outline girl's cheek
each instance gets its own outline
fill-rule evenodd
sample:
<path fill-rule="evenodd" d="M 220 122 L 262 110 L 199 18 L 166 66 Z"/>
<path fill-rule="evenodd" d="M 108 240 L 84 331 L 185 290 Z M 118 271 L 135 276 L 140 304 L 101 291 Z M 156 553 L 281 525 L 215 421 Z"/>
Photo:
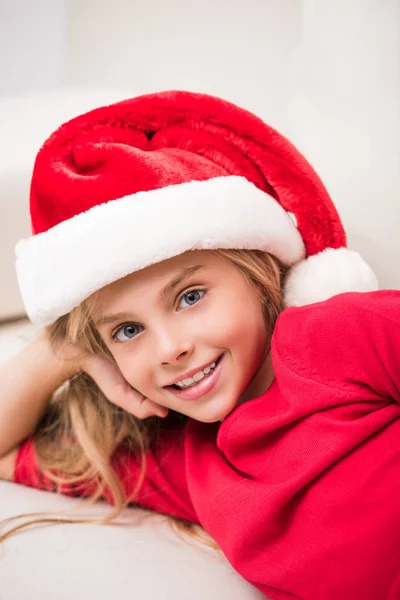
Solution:
<path fill-rule="evenodd" d="M 220 342 L 223 345 L 230 340 L 234 340 L 239 336 L 243 336 L 243 329 L 241 323 L 240 315 L 237 314 L 225 308 L 225 309 L 212 314 L 208 320 L 207 319 L 206 327 L 203 326 L 202 332 L 206 331 L 211 334 L 216 343 Z"/>

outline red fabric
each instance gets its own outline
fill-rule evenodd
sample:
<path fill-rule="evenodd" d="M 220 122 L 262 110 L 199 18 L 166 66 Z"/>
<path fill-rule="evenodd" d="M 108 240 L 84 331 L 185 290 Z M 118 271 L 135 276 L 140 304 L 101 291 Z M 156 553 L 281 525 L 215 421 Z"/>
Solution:
<path fill-rule="evenodd" d="M 315 254 L 328 247 L 336 248 L 346 246 L 346 238 L 338 213 L 321 181 L 311 166 L 296 148 L 283 136 L 249 112 L 223 100 L 206 95 L 180 91 L 173 91 L 142 96 L 97 109 L 74 119 L 63 125 L 45 142 L 36 159 L 31 186 L 30 206 L 33 232 L 40 233 L 99 204 L 141 191 L 146 191 L 190 180 L 202 180 L 225 175 L 241 175 L 277 199 L 286 210 L 296 215 L 298 228 L 304 240 L 307 255 Z"/>
<path fill-rule="evenodd" d="M 183 437 L 170 434 L 158 456 L 152 455 L 146 485 L 154 494 L 146 497 L 147 507 L 159 510 L 160 502 L 169 513 L 187 518 L 191 513 L 217 541 L 233 566 L 239 573 L 272 600 L 400 600 L 400 291 L 381 291 L 368 293 L 347 293 L 317 304 L 285 310 L 279 317 L 273 338 L 273 362 L 276 380 L 265 394 L 239 406 L 220 424 L 207 424 L 188 420 Z M 14 481 L 39 487 L 31 450 L 22 445 Z M 135 463 L 131 458 L 132 482 L 135 478 Z M 162 489 L 155 492 L 160 480 Z"/>
<path fill-rule="evenodd" d="M 186 477 L 181 475 L 185 473 L 184 430 L 169 427 L 164 428 L 161 424 L 160 436 L 153 444 L 153 451 L 148 453 L 146 457 L 147 467 L 146 475 L 135 502 L 130 503 L 161 513 L 179 517 L 195 523 L 199 522 L 188 491 Z M 54 483 L 39 470 L 34 445 L 33 437 L 29 437 L 20 447 L 17 455 L 14 481 L 24 485 L 59 493 L 70 496 L 89 496 L 94 492 L 95 486 L 94 482 L 83 482 L 78 487 L 65 484 L 57 487 Z M 112 464 L 123 486 L 126 497 L 132 496 L 139 477 L 139 462 L 126 446 L 120 446 L 113 457 Z M 104 498 L 110 503 L 114 503 L 110 491 L 106 488 Z"/>

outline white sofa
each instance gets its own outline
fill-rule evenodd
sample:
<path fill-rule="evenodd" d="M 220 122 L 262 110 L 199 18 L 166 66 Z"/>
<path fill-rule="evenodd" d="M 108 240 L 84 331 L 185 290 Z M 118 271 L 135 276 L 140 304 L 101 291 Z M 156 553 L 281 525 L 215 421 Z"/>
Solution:
<path fill-rule="evenodd" d="M 195 541 L 190 545 L 178 537 L 167 524 L 164 517 L 154 514 L 139 524 L 132 526 L 71 525 L 43 526 L 24 531 L 5 541 L 0 550 L 0 600 L 112 600 L 116 598 L 148 600 L 261 600 L 264 596 L 237 574 L 223 556 Z M 14 271 L 14 245 L 19 238 L 30 235 L 28 204 L 30 177 L 35 154 L 48 135 L 62 122 L 94 107 L 135 95 L 135 91 L 111 90 L 65 90 L 59 93 L 8 99 L 0 101 L 0 286 L 0 364 L 27 344 L 37 330 L 25 317 Z M 22 513 L 51 510 L 63 510 L 79 504 L 80 500 L 26 487 L 10 482 L 0 481 L 0 520 Z M 129 507 L 116 523 L 123 523 L 140 518 L 144 511 Z M 94 508 L 79 512 L 79 516 L 97 516 L 110 510 L 100 501 Z"/>

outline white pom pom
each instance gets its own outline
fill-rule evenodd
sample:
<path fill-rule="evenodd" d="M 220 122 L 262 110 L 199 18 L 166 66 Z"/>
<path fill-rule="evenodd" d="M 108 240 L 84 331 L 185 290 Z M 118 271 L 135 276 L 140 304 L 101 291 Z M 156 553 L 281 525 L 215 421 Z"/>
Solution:
<path fill-rule="evenodd" d="M 377 278 L 370 267 L 358 253 L 345 248 L 333 249 L 329 248 L 298 263 L 289 271 L 285 284 L 284 295 L 286 306 L 300 306 L 322 301 L 341 293 L 355 291 L 364 292 L 377 290 L 379 286 Z"/>

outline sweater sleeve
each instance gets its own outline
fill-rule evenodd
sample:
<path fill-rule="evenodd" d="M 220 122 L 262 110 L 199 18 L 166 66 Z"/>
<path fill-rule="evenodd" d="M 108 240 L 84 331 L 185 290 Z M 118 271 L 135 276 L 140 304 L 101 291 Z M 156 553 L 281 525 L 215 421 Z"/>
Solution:
<path fill-rule="evenodd" d="M 111 461 L 111 465 L 119 480 L 122 484 L 125 496 L 131 505 L 137 505 L 150 510 L 188 520 L 194 523 L 198 523 L 188 491 L 186 480 L 184 444 L 183 445 L 184 429 L 160 429 L 160 434 L 156 442 L 152 445 L 152 449 L 146 453 L 146 465 L 142 483 L 138 492 L 134 495 L 136 486 L 141 477 L 139 461 L 133 452 L 125 445 L 120 445 L 116 450 Z M 14 482 L 39 489 L 50 491 L 76 497 L 86 497 L 92 495 L 97 485 L 92 481 L 84 481 L 73 486 L 69 484 L 55 484 L 43 471 L 40 467 L 35 450 L 34 437 L 30 436 L 22 443 L 18 450 L 14 474 Z M 113 495 L 106 486 L 102 498 L 114 505 Z"/>
<path fill-rule="evenodd" d="M 284 364 L 301 378 L 310 379 L 326 387 L 327 392 L 323 397 L 330 403 L 332 396 L 328 389 L 342 391 L 352 398 L 362 390 L 366 399 L 378 396 L 383 400 L 391 399 L 400 402 L 400 292 L 393 289 L 368 293 L 348 293 L 336 296 L 327 301 L 299 308 L 289 308 L 281 314 L 273 340 L 273 352 L 278 363 Z"/>
<path fill-rule="evenodd" d="M 240 405 L 226 417 L 216 433 L 193 423 L 187 445 L 189 489 L 197 512 L 205 529 L 214 537 L 235 569 L 271 600 L 398 600 L 400 596 L 400 358 L 400 292 L 383 292 L 344 294 L 318 304 L 285 310 L 278 320 L 272 342 L 275 380 L 265 394 Z"/>

